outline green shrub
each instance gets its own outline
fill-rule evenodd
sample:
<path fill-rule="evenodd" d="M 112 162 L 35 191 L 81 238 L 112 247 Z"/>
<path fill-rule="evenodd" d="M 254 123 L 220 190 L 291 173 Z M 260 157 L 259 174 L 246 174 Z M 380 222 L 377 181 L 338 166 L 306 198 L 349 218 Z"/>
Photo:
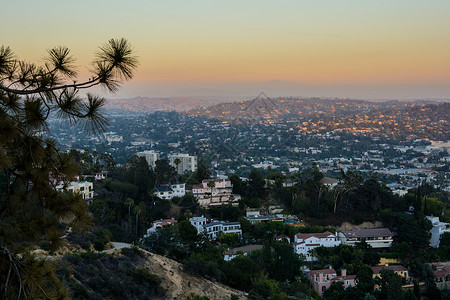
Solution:
<path fill-rule="evenodd" d="M 134 280 L 138 283 L 148 283 L 152 286 L 158 286 L 161 284 L 161 280 L 157 275 L 150 273 L 147 269 L 143 268 L 137 268 L 134 272 L 132 276 Z"/>
<path fill-rule="evenodd" d="M 69 284 L 71 290 L 73 294 L 73 298 L 79 298 L 83 299 L 87 298 L 88 294 L 88 290 L 83 285 L 76 283 L 73 283 Z"/>

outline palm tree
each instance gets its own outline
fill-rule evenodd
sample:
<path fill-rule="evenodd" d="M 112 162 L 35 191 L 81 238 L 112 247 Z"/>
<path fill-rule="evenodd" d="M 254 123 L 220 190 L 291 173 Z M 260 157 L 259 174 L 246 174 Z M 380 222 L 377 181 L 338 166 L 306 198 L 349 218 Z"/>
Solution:
<path fill-rule="evenodd" d="M 215 182 L 216 181 L 212 180 L 208 182 L 207 187 L 211 189 L 210 198 L 212 203 L 213 190 L 215 187 Z"/>
<path fill-rule="evenodd" d="M 135 206 L 133 210 L 136 216 L 136 237 L 138 234 L 138 220 L 139 216 L 142 212 L 141 208 L 139 206 Z"/>
<path fill-rule="evenodd" d="M 128 208 L 129 212 L 129 217 L 131 214 L 131 208 L 134 204 L 134 200 L 132 198 L 128 198 L 125 200 L 125 204 Z"/>
<path fill-rule="evenodd" d="M 175 166 L 176 164 L 177 174 L 178 172 L 178 166 L 181 162 L 182 161 L 178 158 L 177 157 L 174 161 Z"/>

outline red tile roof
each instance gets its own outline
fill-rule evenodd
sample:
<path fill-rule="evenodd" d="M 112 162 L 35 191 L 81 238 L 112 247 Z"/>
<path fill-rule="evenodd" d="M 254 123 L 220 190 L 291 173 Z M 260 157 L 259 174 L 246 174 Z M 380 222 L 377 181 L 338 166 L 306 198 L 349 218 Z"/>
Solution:
<path fill-rule="evenodd" d="M 308 273 L 312 275 L 321 273 L 326 274 L 334 274 L 337 272 L 332 268 L 327 269 L 313 270 L 312 270 Z"/>
<path fill-rule="evenodd" d="M 298 239 L 306 239 L 311 237 L 315 237 L 321 239 L 321 238 L 325 238 L 330 237 L 330 236 L 335 238 L 336 236 L 332 233 L 328 231 L 321 233 L 306 233 L 308 234 L 297 233 L 296 235 Z"/>
<path fill-rule="evenodd" d="M 334 278 L 330 280 L 333 281 L 337 281 L 350 280 L 354 280 L 356 279 L 356 275 L 347 275 L 345 276 L 340 276 L 334 277 Z"/>

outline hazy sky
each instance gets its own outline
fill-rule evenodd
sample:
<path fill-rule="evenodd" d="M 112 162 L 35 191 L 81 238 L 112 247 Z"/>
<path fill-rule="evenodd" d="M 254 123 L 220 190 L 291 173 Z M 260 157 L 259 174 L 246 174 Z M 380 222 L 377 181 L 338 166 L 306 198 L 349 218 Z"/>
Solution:
<path fill-rule="evenodd" d="M 0 44 L 11 46 L 19 57 L 32 61 L 41 61 L 46 50 L 56 45 L 68 45 L 80 66 L 83 75 L 97 48 L 111 38 L 125 37 L 134 45 L 140 64 L 135 78 L 113 97 L 191 95 L 258 94 L 261 89 L 274 95 L 281 94 L 327 96 L 349 96 L 366 98 L 389 97 L 450 97 L 450 0 L 391 0 L 387 1 L 339 0 L 218 1 L 174 0 L 157 1 L 143 0 L 113 1 L 85 0 L 71 1 L 40 1 L 4 0 L 0 12 Z"/>

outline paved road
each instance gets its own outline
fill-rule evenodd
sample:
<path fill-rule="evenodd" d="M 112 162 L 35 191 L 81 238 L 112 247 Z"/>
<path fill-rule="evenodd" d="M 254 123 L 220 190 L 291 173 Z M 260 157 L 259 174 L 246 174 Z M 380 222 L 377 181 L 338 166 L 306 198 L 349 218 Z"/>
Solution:
<path fill-rule="evenodd" d="M 111 252 L 117 249 L 128 248 L 132 247 L 131 246 L 131 244 L 119 242 L 112 242 L 112 243 L 114 246 L 114 248 L 109 249 L 101 251 L 102 252 Z"/>

